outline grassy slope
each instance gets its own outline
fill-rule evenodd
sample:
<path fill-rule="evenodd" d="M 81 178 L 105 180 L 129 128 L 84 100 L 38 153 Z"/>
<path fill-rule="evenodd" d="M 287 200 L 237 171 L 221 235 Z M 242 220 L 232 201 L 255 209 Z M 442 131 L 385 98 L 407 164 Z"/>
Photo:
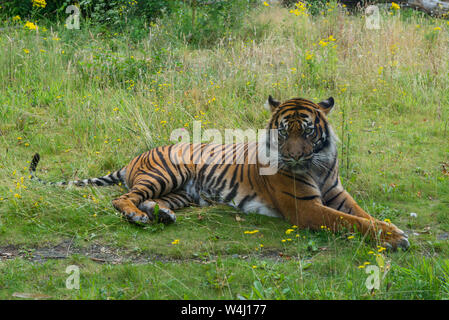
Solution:
<path fill-rule="evenodd" d="M 26 167 L 34 152 L 39 151 L 42 157 L 39 174 L 43 178 L 55 180 L 97 176 L 126 164 L 132 157 L 153 146 L 169 143 L 170 131 L 181 126 L 191 130 L 193 120 L 201 120 L 204 128 L 262 128 L 269 116 L 262 106 L 269 93 L 282 100 L 299 95 L 318 101 L 334 95 L 337 105 L 329 119 L 340 139 L 341 174 L 345 186 L 368 212 L 381 219 L 389 218 L 401 228 L 419 233 L 411 236 L 412 248 L 406 253 L 382 253 L 383 259 L 391 268 L 374 298 L 448 298 L 449 245 L 438 236 L 449 231 L 449 181 L 440 164 L 449 162 L 449 35 L 447 22 L 416 17 L 408 19 L 385 15 L 381 30 L 364 30 L 361 16 L 349 16 L 336 8 L 319 17 L 297 17 L 286 10 L 271 7 L 255 11 L 238 35 L 210 49 L 193 50 L 182 44 L 171 41 L 163 24 L 152 26 L 149 40 L 135 45 L 121 35 L 106 37 L 83 31 L 70 32 L 61 28 L 39 32 L 17 29 L 0 35 L 0 209 L 0 246 L 13 245 L 24 250 L 72 241 L 74 246 L 87 247 L 97 244 L 120 249 L 124 256 L 141 254 L 160 258 L 161 262 L 139 265 L 101 265 L 81 256 L 39 264 L 20 258 L 0 261 L 0 298 L 10 298 L 13 292 L 38 292 L 59 298 L 235 298 L 239 295 L 250 298 L 369 298 L 365 283 L 367 275 L 358 266 L 364 263 L 379 264 L 370 250 L 377 250 L 357 237 L 348 241 L 347 234 L 334 235 L 301 231 L 286 235 L 289 226 L 285 221 L 252 215 L 238 219 L 236 211 L 226 207 L 186 209 L 178 212 L 178 221 L 175 225 L 139 227 L 126 223 L 111 207 L 110 200 L 122 192 L 120 187 L 59 189 L 30 184 Z M 75 263 L 81 268 L 81 291 L 65 289 L 65 267 Z M 260 231 L 250 236 L 243 231 L 256 229 Z M 417 212 L 418 218 L 410 218 L 409 212 Z M 337 41 L 328 41 L 331 34 Z M 170 243 L 179 238 L 179 245 Z"/>

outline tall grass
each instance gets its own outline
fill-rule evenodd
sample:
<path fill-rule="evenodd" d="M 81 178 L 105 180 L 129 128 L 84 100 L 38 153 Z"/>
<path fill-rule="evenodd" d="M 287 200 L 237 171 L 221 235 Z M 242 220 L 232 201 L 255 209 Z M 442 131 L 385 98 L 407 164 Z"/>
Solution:
<path fill-rule="evenodd" d="M 403 253 L 392 257 L 397 273 L 392 279 L 405 282 L 398 288 L 415 288 L 423 280 L 429 293 L 421 298 L 438 297 L 444 282 L 429 283 L 436 276 L 428 270 L 447 270 L 442 257 L 449 252 L 447 244 L 436 239 L 438 234 L 449 231 L 449 183 L 441 165 L 449 162 L 449 26 L 446 22 L 413 13 L 397 14 L 383 13 L 380 30 L 366 30 L 363 15 L 349 13 L 331 2 L 317 15 L 296 15 L 278 6 L 256 7 L 236 25 L 215 39 L 214 46 L 195 43 L 175 26 L 178 21 L 165 17 L 149 25 L 144 38 L 138 42 L 130 33 L 105 33 L 91 24 L 82 25 L 81 30 L 67 30 L 62 25 L 30 30 L 23 28 L 24 21 L 8 22 L 0 36 L 0 244 L 39 246 L 69 238 L 81 245 L 95 241 L 126 249 L 187 258 L 202 256 L 252 253 L 262 242 L 267 250 L 287 252 L 291 256 L 311 257 L 314 271 L 299 269 L 297 264 L 259 268 L 260 274 L 245 263 L 237 265 L 246 276 L 231 278 L 233 263 L 227 259 L 211 268 L 206 279 L 208 296 L 260 298 L 364 298 L 363 278 L 356 267 L 363 262 L 369 248 L 355 243 L 341 256 L 319 251 L 318 247 L 333 247 L 336 252 L 347 244 L 341 237 L 329 238 L 311 233 L 290 247 L 281 241 L 287 226 L 281 221 L 249 216 L 246 221 L 236 223 L 229 209 L 188 209 L 181 212 L 179 223 L 169 227 L 151 226 L 144 230 L 125 224 L 110 206 L 112 197 L 123 192 L 120 188 L 55 189 L 29 183 L 27 166 L 34 152 L 39 152 L 43 158 L 38 174 L 49 181 L 96 176 L 121 167 L 136 155 L 152 147 L 169 143 L 171 130 L 182 127 L 191 131 L 193 121 L 199 120 L 204 128 L 264 128 L 269 115 L 262 107 L 269 94 L 281 100 L 299 96 L 318 101 L 333 95 L 337 106 L 329 118 L 339 138 L 340 172 L 345 186 L 368 212 L 379 218 L 389 218 L 403 229 L 416 231 L 421 236 L 413 236 L 410 257 Z M 258 227 L 265 238 L 243 236 L 243 230 Z M 409 292 L 383 295 L 382 297 L 421 297 Z M 421 263 L 414 258 L 431 253 L 437 256 Z M 174 265 L 174 275 L 189 283 Z M 409 218 L 409 212 L 418 212 L 418 219 Z M 176 238 L 181 240 L 178 247 L 169 244 Z M 280 281 L 281 273 L 293 275 Z M 85 297 L 99 296 L 86 290 Z M 296 276 L 305 273 L 304 282 Z M 182 297 L 182 292 L 176 291 L 175 297 Z M 199 266 L 192 265 L 195 275 Z"/>

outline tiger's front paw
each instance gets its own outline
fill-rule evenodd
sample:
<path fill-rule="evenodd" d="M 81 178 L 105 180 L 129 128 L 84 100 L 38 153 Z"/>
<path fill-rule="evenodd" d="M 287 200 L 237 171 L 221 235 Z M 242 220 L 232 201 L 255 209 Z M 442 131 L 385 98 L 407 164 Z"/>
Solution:
<path fill-rule="evenodd" d="M 128 213 L 124 213 L 125 217 L 129 220 L 136 223 L 145 223 L 143 224 L 149 223 L 154 220 L 151 217 L 145 213 L 140 211 L 132 211 Z"/>
<path fill-rule="evenodd" d="M 129 221 L 137 223 L 149 223 L 153 220 L 152 217 L 141 210 L 135 207 L 134 203 L 125 198 L 121 197 L 113 200 L 112 201 L 113 206 Z"/>
<path fill-rule="evenodd" d="M 400 229 L 395 226 L 394 224 L 390 223 L 382 222 L 382 227 L 381 238 L 383 241 L 385 246 L 390 249 L 395 250 L 398 248 L 405 250 L 409 248 L 410 244 L 408 240 L 408 235 Z"/>
<path fill-rule="evenodd" d="M 139 205 L 139 209 L 143 211 L 154 220 L 156 215 L 157 217 L 157 222 L 167 224 L 176 222 L 176 217 L 175 213 L 171 210 L 167 208 L 163 207 L 160 207 L 156 202 L 149 200 L 148 200 Z"/>

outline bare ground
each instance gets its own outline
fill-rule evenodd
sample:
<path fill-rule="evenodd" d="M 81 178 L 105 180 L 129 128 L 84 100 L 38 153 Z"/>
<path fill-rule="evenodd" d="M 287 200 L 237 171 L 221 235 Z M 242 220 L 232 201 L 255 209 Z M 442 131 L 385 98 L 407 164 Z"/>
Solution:
<path fill-rule="evenodd" d="M 99 263 L 120 264 L 124 263 L 143 264 L 158 262 L 167 263 L 197 262 L 198 263 L 210 263 L 215 261 L 217 257 L 211 255 L 206 258 L 189 258 L 166 256 L 150 253 L 136 253 L 128 252 L 121 248 L 115 248 L 98 244 L 93 244 L 85 248 L 74 246 L 71 240 L 65 240 L 55 246 L 33 247 L 34 248 L 12 245 L 0 246 L 0 261 L 8 259 L 21 258 L 34 262 L 41 263 L 53 259 L 67 259 L 74 255 L 85 256 L 91 260 Z M 232 258 L 244 260 L 250 258 L 267 259 L 279 262 L 291 260 L 296 258 L 285 255 L 277 251 L 267 251 L 256 254 L 246 255 L 241 255 L 237 254 L 220 256 L 222 258 Z"/>

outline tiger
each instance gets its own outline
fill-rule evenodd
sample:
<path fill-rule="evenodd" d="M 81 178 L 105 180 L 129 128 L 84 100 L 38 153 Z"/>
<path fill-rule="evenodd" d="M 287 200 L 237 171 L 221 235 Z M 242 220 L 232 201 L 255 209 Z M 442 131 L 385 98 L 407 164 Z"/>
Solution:
<path fill-rule="evenodd" d="M 182 142 L 153 148 L 137 156 L 125 166 L 102 177 L 49 183 L 60 186 L 109 186 L 121 183 L 127 187 L 127 192 L 112 200 L 112 206 L 131 222 L 142 224 L 159 222 L 168 224 L 176 221 L 176 210 L 190 206 L 206 206 L 216 203 L 227 204 L 244 212 L 282 218 L 300 229 L 322 230 L 324 225 L 329 231 L 360 233 L 365 237 L 394 250 L 398 248 L 406 249 L 410 246 L 407 234 L 393 224 L 376 219 L 363 210 L 343 187 L 339 173 L 337 151 L 337 138 L 327 118 L 335 103 L 332 97 L 318 103 L 302 98 L 292 98 L 282 103 L 269 95 L 266 105 L 271 115 L 265 130 L 274 133 L 257 142 L 252 141 L 224 144 Z M 262 174 L 262 169 L 267 168 L 267 163 L 260 160 L 259 147 L 264 145 L 275 151 L 270 156 L 276 160 L 277 170 L 272 174 Z M 32 159 L 30 167 L 31 178 L 47 184 L 35 175 L 40 156 L 37 152 Z"/>

